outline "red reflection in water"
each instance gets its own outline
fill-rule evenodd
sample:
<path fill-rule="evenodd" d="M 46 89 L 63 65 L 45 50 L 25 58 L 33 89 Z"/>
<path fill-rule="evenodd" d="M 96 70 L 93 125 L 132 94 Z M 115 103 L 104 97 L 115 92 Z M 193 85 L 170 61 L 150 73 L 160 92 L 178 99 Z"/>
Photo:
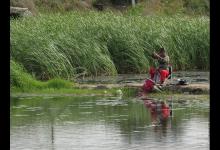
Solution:
<path fill-rule="evenodd" d="M 155 101 L 147 99 L 144 99 L 146 100 L 142 100 L 144 101 L 144 105 L 149 111 L 151 115 L 151 120 L 154 125 L 162 124 L 166 123 L 170 115 L 170 110 L 169 106 L 162 101 Z"/>

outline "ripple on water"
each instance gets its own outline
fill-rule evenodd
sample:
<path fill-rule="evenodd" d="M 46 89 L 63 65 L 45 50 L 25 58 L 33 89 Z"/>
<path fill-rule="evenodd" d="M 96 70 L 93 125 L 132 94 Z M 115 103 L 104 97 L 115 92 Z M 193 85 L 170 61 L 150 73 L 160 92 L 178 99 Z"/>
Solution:
<path fill-rule="evenodd" d="M 38 116 L 44 115 L 44 113 L 38 113 L 40 114 L 35 114 Z"/>
<path fill-rule="evenodd" d="M 93 113 L 91 112 L 80 112 L 80 114 L 84 115 L 91 114 Z"/>
<path fill-rule="evenodd" d="M 28 107 L 23 111 L 34 111 L 41 110 L 43 108 L 41 107 Z"/>
<path fill-rule="evenodd" d="M 100 100 L 102 101 L 98 101 L 97 100 L 96 105 L 105 106 L 109 106 L 107 105 L 112 106 L 127 106 L 128 105 L 125 101 L 119 100 Z"/>
<path fill-rule="evenodd" d="M 22 149 L 68 149 L 90 149 L 94 150 L 107 149 L 107 150 L 114 149 L 124 150 L 131 149 L 137 150 L 142 149 L 160 150 L 165 149 L 173 150 L 198 149 L 202 150 L 207 148 L 209 146 L 208 139 L 208 131 L 209 123 L 206 115 L 203 115 L 203 112 L 208 112 L 207 108 L 207 104 L 205 104 L 204 109 L 198 107 L 186 108 L 190 106 L 181 108 L 182 104 L 175 105 L 173 111 L 178 110 L 174 114 L 173 120 L 169 122 L 167 127 L 155 124 L 151 124 L 151 117 L 149 112 L 142 108 L 141 104 L 135 101 L 130 102 L 126 100 L 112 99 L 100 99 L 100 96 L 97 101 L 87 102 L 85 100 L 75 103 L 63 102 L 66 104 L 67 108 L 56 105 L 46 105 L 47 108 L 40 111 L 35 113 L 29 112 L 24 112 L 32 117 L 32 119 L 26 119 L 25 115 L 19 114 L 20 111 L 15 109 L 25 108 L 23 110 L 40 110 L 35 107 L 25 106 L 12 106 L 15 110 L 11 112 L 12 119 L 15 119 L 12 125 L 12 129 L 18 125 L 22 125 L 25 124 L 24 128 L 17 128 L 15 131 L 11 132 L 12 141 L 11 148 L 17 149 L 22 144 Z M 50 111 L 58 114 L 54 119 L 53 125 L 49 120 L 51 116 L 48 115 L 48 109 L 53 109 Z M 106 105 L 108 109 L 101 107 L 96 107 L 96 104 Z M 48 117 L 39 117 L 34 115 L 44 115 Z M 53 148 L 47 146 L 48 143 L 54 146 Z M 50 106 L 55 106 L 58 108 L 48 108 Z M 115 111 L 108 111 L 113 107 Z M 34 119 L 41 120 L 37 122 L 33 121 Z M 187 109 L 187 111 L 182 111 L 179 109 Z M 74 106 L 78 110 L 74 112 Z M 124 107 L 115 107 L 113 106 L 126 106 Z M 203 106 L 202 101 L 199 105 Z M 131 103 L 134 108 L 129 106 Z M 96 119 L 92 120 L 91 116 Z M 39 106 L 43 105 L 39 102 Z M 90 107 L 92 109 L 85 110 Z M 199 118 L 197 120 L 193 118 Z M 195 141 L 194 143 L 189 141 Z"/>
<path fill-rule="evenodd" d="M 81 109 L 92 109 L 94 107 L 91 105 L 83 105 L 78 107 Z"/>
<path fill-rule="evenodd" d="M 17 114 L 12 116 L 19 117 L 26 117 L 31 115 L 27 115 Z"/>
<path fill-rule="evenodd" d="M 68 105 L 68 107 L 78 107 L 78 105 L 74 105 L 70 104 L 72 105 Z"/>
<path fill-rule="evenodd" d="M 52 107 L 47 109 L 51 110 L 58 110 L 58 108 L 54 107 Z"/>
<path fill-rule="evenodd" d="M 16 109 L 28 107 L 29 106 L 23 105 L 20 105 L 16 106 L 12 106 L 12 108 L 16 108 Z"/>
<path fill-rule="evenodd" d="M 34 99 L 36 97 L 27 96 L 29 97 L 19 97 L 18 99 L 22 100 L 23 99 L 27 100 L 28 99 Z"/>
<path fill-rule="evenodd" d="M 137 133 L 143 132 L 145 131 L 139 130 L 135 130 L 132 132 Z"/>
<path fill-rule="evenodd" d="M 49 96 L 46 96 L 42 97 L 42 99 L 53 99 L 55 97 Z"/>
<path fill-rule="evenodd" d="M 65 121 L 63 122 L 66 126 L 67 124 L 76 125 L 81 123 L 77 121 Z"/>
<path fill-rule="evenodd" d="M 60 117 L 65 117 L 70 115 L 60 115 Z"/>

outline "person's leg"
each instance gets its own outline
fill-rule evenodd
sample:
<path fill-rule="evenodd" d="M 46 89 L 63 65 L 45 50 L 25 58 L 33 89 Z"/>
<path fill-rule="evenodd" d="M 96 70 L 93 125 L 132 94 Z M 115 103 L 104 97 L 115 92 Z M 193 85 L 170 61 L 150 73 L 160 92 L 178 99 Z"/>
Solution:
<path fill-rule="evenodd" d="M 152 80 L 154 77 L 156 69 L 152 67 L 151 67 L 149 71 L 150 77 Z"/>
<path fill-rule="evenodd" d="M 160 83 L 163 84 L 165 80 L 169 75 L 169 71 L 167 70 L 160 70 Z"/>
<path fill-rule="evenodd" d="M 158 69 L 156 69 L 154 76 L 154 78 L 153 79 L 156 84 L 160 83 L 160 70 Z"/>

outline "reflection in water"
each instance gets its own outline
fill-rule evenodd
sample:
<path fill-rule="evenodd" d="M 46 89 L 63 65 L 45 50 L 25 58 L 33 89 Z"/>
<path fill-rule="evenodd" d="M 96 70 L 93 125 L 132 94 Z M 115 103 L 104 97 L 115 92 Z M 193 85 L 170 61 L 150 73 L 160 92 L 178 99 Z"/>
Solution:
<path fill-rule="evenodd" d="M 51 144 L 52 150 L 54 150 L 54 124 L 55 123 L 51 122 Z"/>
<path fill-rule="evenodd" d="M 65 97 L 45 99 L 39 97 L 31 99 L 19 99 L 13 98 L 11 105 L 10 147 L 12 150 L 35 149 L 56 149 L 60 150 L 79 149 L 96 150 L 103 149 L 167 149 L 171 150 L 182 149 L 208 149 L 209 145 L 208 134 L 209 123 L 208 119 L 209 113 L 209 108 L 208 101 L 198 102 L 189 102 L 183 105 L 175 103 L 175 116 L 171 117 L 167 114 L 167 110 L 163 109 L 169 106 L 156 106 L 162 108 L 153 110 L 153 102 L 149 101 L 142 101 L 135 99 L 120 99 L 116 97 Z"/>
<path fill-rule="evenodd" d="M 146 99 L 142 101 L 144 101 L 144 105 L 147 109 L 149 112 L 151 116 L 151 122 L 155 132 L 161 131 L 163 134 L 163 136 L 166 136 L 167 128 L 169 127 L 170 129 L 171 125 L 171 121 L 169 117 L 170 117 L 171 111 L 170 107 L 163 101 L 159 101 L 147 99 Z"/>
<path fill-rule="evenodd" d="M 148 108 L 151 115 L 153 125 L 159 125 L 163 124 L 167 121 L 169 116 L 170 116 L 170 109 L 168 105 L 163 101 L 154 101 L 146 99 L 145 101 L 144 99 L 144 104 L 146 108 Z"/>

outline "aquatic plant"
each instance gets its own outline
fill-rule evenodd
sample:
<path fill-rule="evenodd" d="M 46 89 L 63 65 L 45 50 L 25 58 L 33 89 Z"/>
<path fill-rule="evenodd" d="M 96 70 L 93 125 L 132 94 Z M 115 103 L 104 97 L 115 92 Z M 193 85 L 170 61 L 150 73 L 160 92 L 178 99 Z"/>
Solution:
<path fill-rule="evenodd" d="M 110 12 L 99 13 L 91 11 L 89 12 L 70 12 L 63 14 L 58 13 L 50 14 L 41 14 L 37 16 L 29 18 L 22 18 L 18 20 L 11 20 L 10 23 L 11 30 L 10 34 L 11 46 L 11 54 L 12 58 L 24 66 L 24 67 L 30 74 L 34 74 L 37 79 L 41 79 L 44 74 L 48 79 L 56 77 L 60 78 L 71 79 L 81 76 L 88 75 L 114 75 L 118 73 L 146 73 L 150 65 L 156 64 L 151 57 L 152 52 L 163 46 L 167 51 L 170 56 L 173 68 L 177 70 L 194 69 L 209 69 L 209 21 L 208 17 L 198 17 L 174 16 L 170 17 L 162 16 L 148 16 L 146 17 L 117 14 Z"/>

